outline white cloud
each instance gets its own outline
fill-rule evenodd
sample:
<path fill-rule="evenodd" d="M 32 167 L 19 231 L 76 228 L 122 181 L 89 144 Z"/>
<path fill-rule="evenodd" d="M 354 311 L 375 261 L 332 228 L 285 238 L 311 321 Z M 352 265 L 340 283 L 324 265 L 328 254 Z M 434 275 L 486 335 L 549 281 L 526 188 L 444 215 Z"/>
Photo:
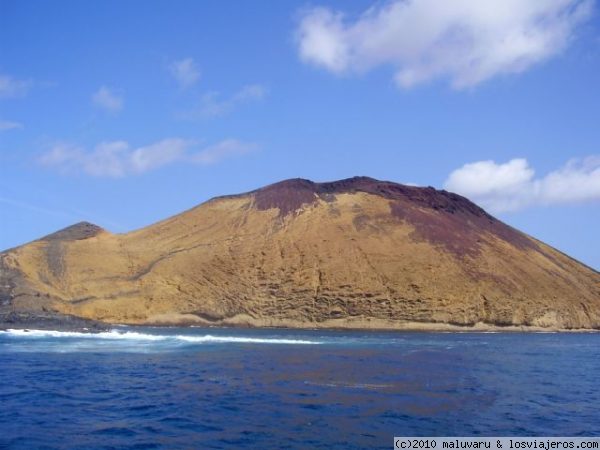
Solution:
<path fill-rule="evenodd" d="M 192 156 L 192 161 L 204 165 L 214 164 L 224 159 L 236 156 L 240 156 L 255 150 L 258 146 L 256 144 L 243 142 L 235 139 L 227 139 L 206 148 Z"/>
<path fill-rule="evenodd" d="M 158 168 L 184 158 L 187 149 L 194 144 L 190 141 L 179 138 L 172 138 L 163 140 L 147 146 L 138 148 L 132 151 L 130 157 L 130 161 L 134 172 L 141 173 Z"/>
<path fill-rule="evenodd" d="M 199 105 L 196 109 L 184 113 L 183 117 L 190 119 L 204 119 L 222 116 L 228 114 L 241 105 L 249 102 L 262 100 L 267 95 L 267 89 L 263 86 L 259 84 L 253 84 L 242 87 L 238 92 L 227 98 L 222 98 L 218 92 L 211 92 L 207 93 L 202 97 Z"/>
<path fill-rule="evenodd" d="M 439 78 L 449 78 L 453 86 L 458 89 L 476 85 L 497 75 L 520 73 L 536 64 L 560 53 L 569 45 L 579 24 L 591 16 L 593 0 L 394 0 L 371 7 L 353 21 L 341 13 L 327 8 L 319 7 L 307 10 L 302 14 L 297 34 L 300 58 L 305 62 L 321 66 L 335 73 L 361 73 L 382 65 L 391 65 L 395 71 L 395 80 L 400 87 L 407 88 Z"/>
<path fill-rule="evenodd" d="M 113 92 L 106 86 L 101 86 L 92 96 L 92 100 L 95 105 L 104 109 L 111 112 L 116 112 L 120 111 L 123 107 L 123 99 L 119 96 Z"/>
<path fill-rule="evenodd" d="M 8 75 L 0 74 L 0 98 L 7 98 L 20 97 L 26 95 L 29 90 L 33 84 L 31 80 L 22 80 L 16 79 Z"/>
<path fill-rule="evenodd" d="M 172 63 L 169 68 L 171 73 L 178 83 L 181 88 L 188 88 L 195 84 L 200 78 L 201 73 L 195 61 L 191 58 L 187 58 Z"/>
<path fill-rule="evenodd" d="M 343 23 L 343 15 L 338 12 L 334 12 L 326 8 L 318 7 L 307 12 L 302 19 L 298 33 L 300 57 L 303 61 L 320 65 L 334 72 L 342 72 L 349 69 L 350 62 L 351 44 L 346 37 L 347 33 L 346 27 Z"/>
<path fill-rule="evenodd" d="M 464 195 L 494 213 L 514 211 L 537 205 L 567 204 L 594 201 L 600 201 L 600 156 L 594 156 L 579 160 L 571 160 L 563 167 L 537 179 L 533 170 L 525 159 L 514 159 L 500 165 L 492 161 L 483 161 L 467 164 L 451 173 L 445 183 L 445 189 Z"/>
<path fill-rule="evenodd" d="M 0 132 L 5 131 L 17 129 L 21 129 L 23 128 L 23 124 L 18 122 L 13 121 L 9 121 L 0 119 Z"/>
<path fill-rule="evenodd" d="M 194 141 L 177 138 L 168 138 L 146 146 L 133 148 L 125 141 L 104 142 L 96 145 L 91 151 L 79 146 L 63 143 L 57 144 L 37 159 L 38 163 L 43 166 L 56 169 L 63 173 L 75 173 L 82 172 L 91 176 L 120 178 L 128 175 L 141 174 L 177 162 L 187 162 L 204 165 L 214 164 L 226 158 L 245 154 L 257 147 L 253 144 L 233 139 L 227 139 L 208 147 L 198 149 Z"/>
<path fill-rule="evenodd" d="M 253 84 L 251 85 L 247 85 L 243 87 L 233 97 L 233 101 L 238 103 L 245 101 L 259 100 L 263 99 L 267 93 L 267 89 L 263 86 L 259 84 Z"/>

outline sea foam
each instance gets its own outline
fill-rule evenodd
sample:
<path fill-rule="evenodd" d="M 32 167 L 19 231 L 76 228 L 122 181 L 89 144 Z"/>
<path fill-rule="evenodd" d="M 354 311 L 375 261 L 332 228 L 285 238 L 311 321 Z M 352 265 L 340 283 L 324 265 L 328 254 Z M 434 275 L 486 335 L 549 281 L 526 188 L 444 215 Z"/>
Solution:
<path fill-rule="evenodd" d="M 106 332 L 94 333 L 88 333 L 50 330 L 31 330 L 9 329 L 5 331 L 0 331 L 0 335 L 4 334 L 6 337 L 27 338 L 70 338 L 92 340 L 117 340 L 140 341 L 166 341 L 188 343 L 244 343 L 267 344 L 310 345 L 320 344 L 322 342 L 297 339 L 265 338 L 256 338 L 236 336 L 202 335 L 204 336 L 184 335 L 152 334 L 129 331 L 118 331 L 114 330 Z"/>

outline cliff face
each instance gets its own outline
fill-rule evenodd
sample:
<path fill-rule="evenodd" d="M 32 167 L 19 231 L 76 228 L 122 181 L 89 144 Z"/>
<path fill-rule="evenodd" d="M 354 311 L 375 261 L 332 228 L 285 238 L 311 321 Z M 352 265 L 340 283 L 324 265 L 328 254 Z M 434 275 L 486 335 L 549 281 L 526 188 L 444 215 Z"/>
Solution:
<path fill-rule="evenodd" d="M 163 222 L 123 235 L 114 235 L 90 224 L 79 224 L 0 255 L 0 300 L 2 308 L 17 311 L 43 309 L 87 318 L 124 323 L 200 323 L 269 326 L 385 328 L 439 328 L 446 324 L 471 326 L 478 323 L 556 328 L 600 328 L 600 274 L 550 247 L 502 223 L 465 198 L 452 193 L 359 177 L 330 183 L 316 183 L 299 179 L 285 181 L 245 194 L 217 198 Z"/>

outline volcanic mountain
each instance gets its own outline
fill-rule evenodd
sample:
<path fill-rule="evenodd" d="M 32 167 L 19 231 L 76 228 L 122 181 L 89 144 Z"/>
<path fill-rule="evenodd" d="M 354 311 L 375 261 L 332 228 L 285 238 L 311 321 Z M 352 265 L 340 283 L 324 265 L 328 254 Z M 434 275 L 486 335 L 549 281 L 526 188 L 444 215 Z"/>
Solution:
<path fill-rule="evenodd" d="M 302 179 L 286 180 L 248 193 L 215 198 L 181 214 L 145 228 L 125 234 L 113 234 L 89 223 L 81 223 L 0 254 L 0 312 L 51 312 L 115 323 L 140 324 L 201 324 L 267 326 L 381 328 L 399 329 L 508 326 L 561 329 L 600 329 L 600 273 L 501 222 L 462 196 L 433 188 L 414 187 L 362 177 L 333 182 L 317 183 Z"/>

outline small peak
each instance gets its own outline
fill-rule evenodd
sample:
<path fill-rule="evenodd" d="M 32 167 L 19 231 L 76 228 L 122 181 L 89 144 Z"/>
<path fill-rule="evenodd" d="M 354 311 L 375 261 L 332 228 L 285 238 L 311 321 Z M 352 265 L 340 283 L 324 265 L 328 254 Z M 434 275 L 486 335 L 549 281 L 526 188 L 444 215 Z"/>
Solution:
<path fill-rule="evenodd" d="M 258 191 L 266 190 L 281 189 L 308 189 L 313 190 L 316 183 L 310 180 L 301 178 L 293 178 L 284 180 L 268 185 L 262 188 L 258 189 Z"/>
<path fill-rule="evenodd" d="M 286 180 L 266 186 L 253 192 L 255 205 L 258 210 L 267 210 L 273 208 L 278 208 L 280 216 L 284 216 L 295 211 L 305 204 L 314 202 L 316 198 L 316 183 L 309 180 L 298 178 Z"/>
<path fill-rule="evenodd" d="M 93 237 L 105 231 L 103 228 L 89 222 L 82 221 L 62 229 L 39 239 L 45 241 L 68 241 L 81 240 Z"/>

